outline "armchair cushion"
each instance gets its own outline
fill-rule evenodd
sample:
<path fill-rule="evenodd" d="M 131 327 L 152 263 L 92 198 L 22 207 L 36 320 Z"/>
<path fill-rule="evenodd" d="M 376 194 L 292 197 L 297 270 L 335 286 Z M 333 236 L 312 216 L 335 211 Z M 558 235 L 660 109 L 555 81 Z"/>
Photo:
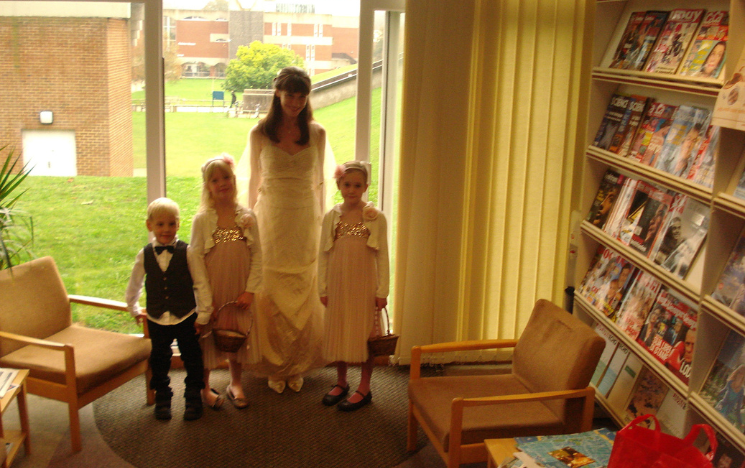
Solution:
<path fill-rule="evenodd" d="M 520 379 L 511 373 L 504 375 L 484 375 L 424 378 L 409 381 L 408 396 L 415 407 L 428 409 L 420 414 L 446 451 L 449 444 L 451 409 L 451 403 L 454 398 L 478 398 L 486 396 L 499 396 L 532 393 Z M 465 408 L 463 417 L 462 444 L 482 443 L 486 438 L 503 438 L 542 434 L 554 434 L 562 429 L 562 421 L 542 402 L 526 402 L 499 405 Z"/>
<path fill-rule="evenodd" d="M 49 341 L 72 345 L 75 349 L 75 357 L 77 388 L 77 393 L 82 394 L 117 375 L 149 357 L 150 351 L 150 342 L 140 337 L 81 327 L 74 325 L 46 338 Z M 0 358 L 0 367 L 28 368 L 32 377 L 65 385 L 65 365 L 63 352 L 35 346 L 27 346 Z"/>

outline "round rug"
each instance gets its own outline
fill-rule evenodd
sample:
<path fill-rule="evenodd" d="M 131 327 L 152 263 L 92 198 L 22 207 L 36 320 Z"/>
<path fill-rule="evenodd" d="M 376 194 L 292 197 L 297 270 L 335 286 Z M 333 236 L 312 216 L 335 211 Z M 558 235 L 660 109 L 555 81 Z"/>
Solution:
<path fill-rule="evenodd" d="M 336 381 L 336 367 L 327 367 L 307 375 L 302 389 L 298 394 L 288 388 L 280 395 L 268 388 L 266 380 L 244 375 L 243 384 L 251 406 L 242 410 L 236 409 L 228 400 L 218 412 L 205 407 L 204 416 L 195 422 L 182 420 L 184 406 L 183 393 L 185 372 L 181 369 L 171 371 L 171 385 L 174 391 L 172 406 L 173 420 L 161 421 L 154 419 L 154 407 L 145 405 L 145 376 L 136 378 L 94 402 L 95 421 L 105 442 L 122 458 L 136 467 L 313 467 L 395 467 L 410 456 L 406 449 L 408 367 L 375 367 L 372 379 L 373 400 L 370 404 L 354 412 L 347 413 L 321 405 L 321 399 Z M 212 386 L 224 394 L 229 378 L 227 369 L 217 369 L 211 377 Z M 359 381 L 359 367 L 350 367 L 349 378 L 353 390 Z M 419 430 L 418 448 L 424 446 L 428 440 Z"/>

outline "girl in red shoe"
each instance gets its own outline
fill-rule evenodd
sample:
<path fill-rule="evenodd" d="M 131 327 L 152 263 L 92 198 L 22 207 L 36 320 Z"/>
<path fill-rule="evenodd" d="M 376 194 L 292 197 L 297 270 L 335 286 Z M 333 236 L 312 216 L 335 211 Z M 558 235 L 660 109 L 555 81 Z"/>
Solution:
<path fill-rule="evenodd" d="M 338 382 L 323 399 L 323 404 L 329 406 L 339 403 L 338 410 L 353 411 L 371 402 L 370 381 L 375 357 L 368 355 L 367 338 L 381 333 L 379 323 L 381 309 L 386 306 L 389 284 L 389 266 L 386 219 L 383 213 L 362 198 L 369 185 L 369 175 L 367 167 L 358 161 L 351 161 L 338 166 L 335 177 L 344 202 L 335 206 L 325 215 L 322 225 L 318 280 L 321 302 L 326 306 L 323 357 L 329 361 L 337 363 Z M 345 400 L 349 390 L 347 379 L 347 368 L 349 363 L 361 363 L 362 371 L 360 383 L 355 393 Z"/>

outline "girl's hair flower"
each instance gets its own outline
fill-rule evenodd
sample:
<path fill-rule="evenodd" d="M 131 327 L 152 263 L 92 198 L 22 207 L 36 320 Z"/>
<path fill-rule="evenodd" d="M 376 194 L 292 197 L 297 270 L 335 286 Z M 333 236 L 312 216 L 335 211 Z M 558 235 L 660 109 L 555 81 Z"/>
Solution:
<path fill-rule="evenodd" d="M 345 167 L 342 165 L 337 165 L 334 172 L 333 176 L 337 181 L 342 177 L 344 176 L 345 171 Z"/>
<path fill-rule="evenodd" d="M 222 158 L 228 166 L 233 167 L 235 166 L 235 162 L 234 158 L 230 155 L 226 153 L 222 153 Z"/>
<path fill-rule="evenodd" d="M 379 213 L 379 210 L 375 208 L 373 202 L 368 202 L 363 208 L 362 212 L 363 220 L 366 221 L 372 221 L 376 219 Z"/>

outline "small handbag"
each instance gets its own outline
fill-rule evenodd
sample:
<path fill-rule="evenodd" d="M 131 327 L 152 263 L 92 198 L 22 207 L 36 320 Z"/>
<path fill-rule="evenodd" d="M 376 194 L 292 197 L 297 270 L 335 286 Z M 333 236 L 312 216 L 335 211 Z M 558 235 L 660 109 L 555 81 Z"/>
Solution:
<path fill-rule="evenodd" d="M 712 459 L 717 447 L 717 442 L 714 431 L 709 425 L 703 424 L 694 425 L 688 435 L 683 439 L 661 432 L 659 423 L 655 415 L 648 414 L 637 417 L 616 434 L 608 465 L 608 468 L 636 468 L 640 467 L 657 468 L 712 468 Z M 693 444 L 702 429 L 705 433 L 710 443 L 709 452 L 704 454 Z M 652 419 L 655 424 L 655 429 L 651 429 L 638 425 L 648 419 Z"/>
<path fill-rule="evenodd" d="M 372 337 L 368 339 L 368 350 L 370 355 L 375 357 L 382 356 L 389 356 L 395 353 L 397 342 L 399 335 L 391 333 L 390 324 L 387 308 L 383 308 L 386 320 L 386 335 Z M 379 321 L 376 312 L 375 323 L 376 332 L 379 329 Z"/>

